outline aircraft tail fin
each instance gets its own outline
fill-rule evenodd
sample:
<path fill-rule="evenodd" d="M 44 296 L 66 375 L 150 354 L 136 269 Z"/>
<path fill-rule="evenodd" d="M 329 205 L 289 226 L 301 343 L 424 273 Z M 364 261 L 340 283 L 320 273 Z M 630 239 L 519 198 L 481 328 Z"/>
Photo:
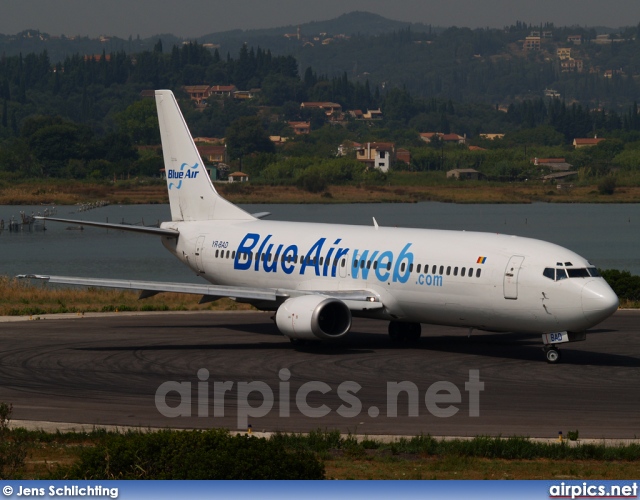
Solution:
<path fill-rule="evenodd" d="M 172 220 L 178 221 L 225 220 L 254 220 L 253 216 L 221 197 L 214 187 L 201 158 L 173 93 L 169 90 L 156 90 L 155 94 L 170 204 Z"/>

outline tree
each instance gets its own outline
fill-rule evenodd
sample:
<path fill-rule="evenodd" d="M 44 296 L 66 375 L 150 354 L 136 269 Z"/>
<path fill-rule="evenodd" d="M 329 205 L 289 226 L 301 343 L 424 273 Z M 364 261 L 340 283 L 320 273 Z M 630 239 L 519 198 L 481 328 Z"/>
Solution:
<path fill-rule="evenodd" d="M 134 144 L 138 144 L 147 145 L 160 143 L 159 129 L 155 102 L 151 99 L 143 99 L 132 104 L 116 116 L 116 120 L 120 132 L 127 135 Z"/>
<path fill-rule="evenodd" d="M 275 147 L 258 117 L 253 116 L 237 118 L 226 130 L 226 139 L 228 151 L 231 158 L 236 159 L 241 158 L 246 155 L 257 152 L 275 152 Z"/>

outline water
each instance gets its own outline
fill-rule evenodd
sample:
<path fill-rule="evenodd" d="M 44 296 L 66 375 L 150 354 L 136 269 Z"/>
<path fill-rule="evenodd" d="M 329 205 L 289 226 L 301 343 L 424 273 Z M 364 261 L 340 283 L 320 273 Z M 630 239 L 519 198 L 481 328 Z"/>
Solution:
<path fill-rule="evenodd" d="M 428 202 L 415 204 L 286 205 L 244 205 L 244 209 L 251 213 L 267 211 L 272 213 L 271 220 L 321 222 L 371 225 L 374 216 L 380 226 L 391 226 L 497 232 L 541 239 L 559 244 L 577 252 L 599 267 L 627 270 L 640 276 L 640 204 L 611 204 L 603 205 L 581 204 L 475 205 L 459 205 Z M 29 273 L 187 282 L 204 282 L 198 277 L 169 253 L 155 236 L 85 227 L 84 231 L 68 230 L 68 224 L 48 222 L 46 231 L 10 233 L 6 230 L 0 233 L 0 275 L 12 275 Z M 76 214 L 76 207 L 58 207 L 58 217 L 100 221 L 137 223 L 143 220 L 148 225 L 171 218 L 168 205 L 147 205 L 121 206 L 114 205 Z M 42 211 L 43 207 L 0 206 L 0 218 L 8 221 L 13 214 L 17 219 L 21 210 L 27 213 Z"/>

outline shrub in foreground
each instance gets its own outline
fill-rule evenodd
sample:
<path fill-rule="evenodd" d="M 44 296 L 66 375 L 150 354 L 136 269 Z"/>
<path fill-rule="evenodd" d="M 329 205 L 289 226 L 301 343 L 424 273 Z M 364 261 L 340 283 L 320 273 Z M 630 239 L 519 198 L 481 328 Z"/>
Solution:
<path fill-rule="evenodd" d="M 167 431 L 151 433 L 132 433 L 108 435 L 94 447 L 83 449 L 76 463 L 66 468 L 60 468 L 52 475 L 58 479 L 154 479 L 158 480 L 175 479 L 192 479 L 196 480 L 217 479 L 324 479 L 324 466 L 313 453 L 305 450 L 288 450 L 280 443 L 260 438 L 242 435 L 234 436 L 223 430 L 199 431 Z"/>

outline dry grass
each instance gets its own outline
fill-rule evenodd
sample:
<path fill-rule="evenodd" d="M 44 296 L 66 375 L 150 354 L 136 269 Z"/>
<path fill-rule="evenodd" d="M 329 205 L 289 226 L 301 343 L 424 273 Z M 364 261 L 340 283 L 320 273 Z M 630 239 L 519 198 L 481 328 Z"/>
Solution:
<path fill-rule="evenodd" d="M 411 203 L 419 201 L 433 201 L 463 203 L 521 203 L 544 202 L 581 203 L 640 203 L 640 187 L 621 187 L 612 195 L 599 195 L 596 185 L 576 187 L 568 191 L 558 191 L 554 185 L 536 183 L 494 184 L 475 182 L 449 182 L 438 186 L 420 185 L 387 186 L 377 185 L 361 185 L 331 186 L 323 193 L 311 193 L 292 186 L 270 186 L 254 184 L 241 185 L 216 184 L 216 188 L 233 203 Z M 135 181 L 124 181 L 113 184 L 91 184 L 74 181 L 59 182 L 36 182 L 19 184 L 0 189 L 0 205 L 29 205 L 48 204 L 67 205 L 104 200 L 119 204 L 168 203 L 167 189 L 163 182 L 146 183 Z"/>
<path fill-rule="evenodd" d="M 130 291 L 90 288 L 54 287 L 45 283 L 35 284 L 25 280 L 18 280 L 4 276 L 0 278 L 0 315 L 9 316 L 77 312 L 140 311 L 179 311 L 212 310 L 250 310 L 251 306 L 237 303 L 230 299 L 223 299 L 202 305 L 198 304 L 200 296 L 174 293 L 164 293 L 139 301 L 137 293 Z"/>
<path fill-rule="evenodd" d="M 613 480 L 626 480 L 637 477 L 640 473 L 640 463 L 636 461 L 560 460 L 539 459 L 533 460 L 509 460 L 478 458 L 452 455 L 438 456 L 428 456 L 417 454 L 406 454 L 394 455 L 372 451 L 370 456 L 362 458 L 346 456 L 324 458 L 326 477 L 332 479 L 358 479 L 362 480 L 381 479 L 448 479 L 491 480 L 504 479 L 523 480 L 527 479 L 544 480 L 588 479 Z M 80 450 L 85 447 L 94 445 L 95 438 L 79 436 L 73 438 L 58 436 L 43 441 L 37 440 L 31 443 L 24 473 L 24 477 L 28 479 L 44 478 L 59 465 L 69 465 L 76 461 Z"/>
<path fill-rule="evenodd" d="M 168 195 L 164 183 L 148 183 L 132 181 L 125 181 L 114 184 L 94 184 L 69 180 L 53 182 L 27 182 L 0 188 L 0 205 L 71 205 L 102 200 L 106 200 L 112 203 L 125 204 L 168 203 Z"/>
<path fill-rule="evenodd" d="M 512 479 L 516 480 L 533 479 L 539 480 L 570 479 L 596 479 L 619 480 L 637 477 L 640 472 L 640 462 L 612 462 L 589 460 L 505 460 L 449 456 L 442 457 L 390 457 L 385 459 L 375 458 L 369 460 L 337 459 L 325 461 L 326 477 L 337 479 L 459 479 L 482 480 Z"/>

